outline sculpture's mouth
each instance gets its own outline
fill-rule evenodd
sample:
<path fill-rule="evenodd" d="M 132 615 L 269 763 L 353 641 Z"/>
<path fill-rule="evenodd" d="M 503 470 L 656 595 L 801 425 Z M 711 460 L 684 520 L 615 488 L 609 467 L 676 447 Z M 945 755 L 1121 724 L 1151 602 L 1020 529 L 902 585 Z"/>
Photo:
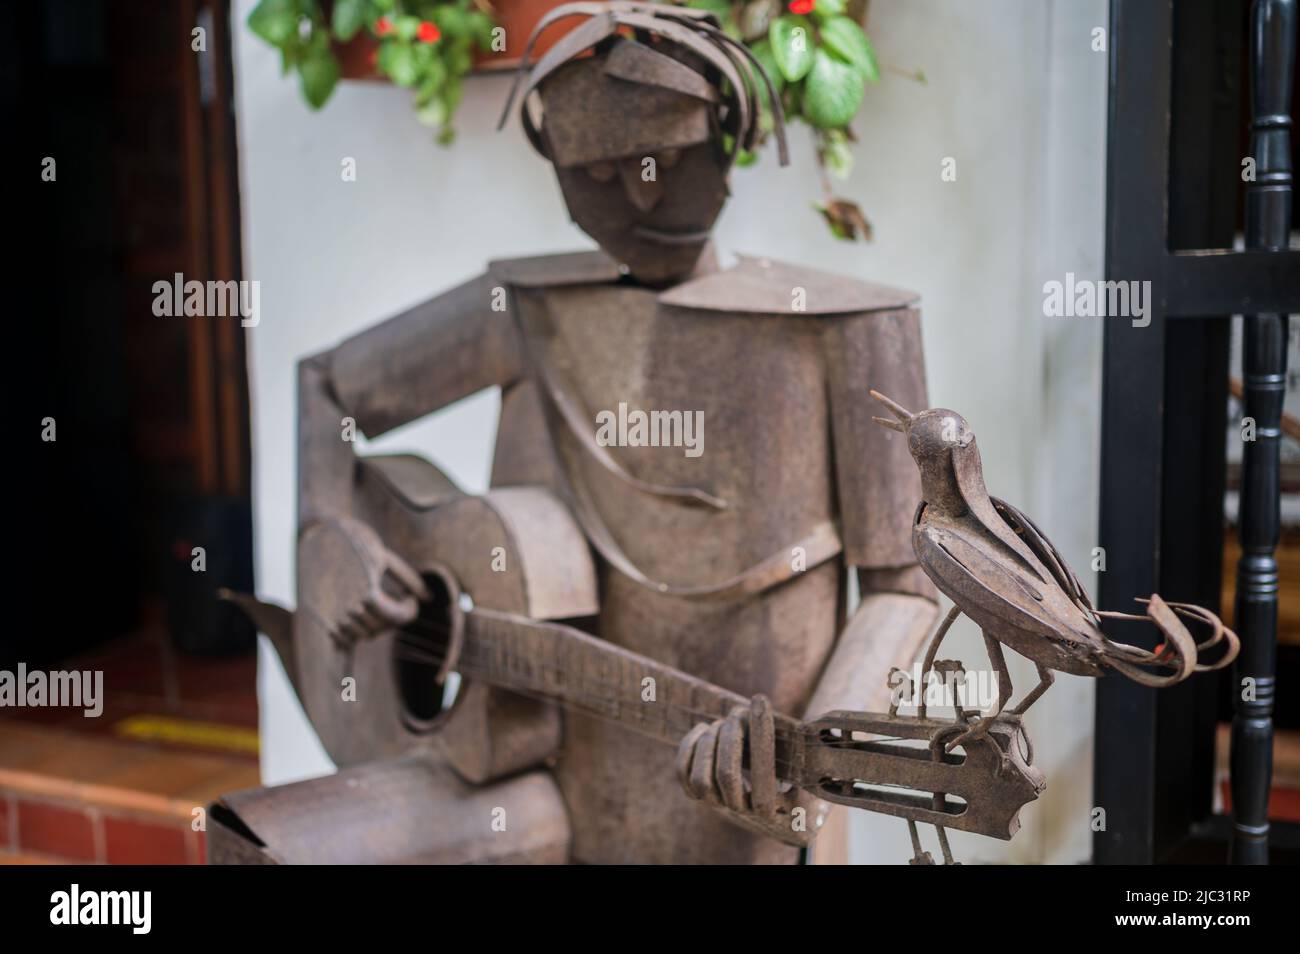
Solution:
<path fill-rule="evenodd" d="M 659 229 L 643 225 L 637 225 L 632 228 L 633 235 L 640 239 L 664 245 L 686 245 L 695 244 L 708 240 L 711 231 L 707 229 L 693 230 L 671 230 Z"/>

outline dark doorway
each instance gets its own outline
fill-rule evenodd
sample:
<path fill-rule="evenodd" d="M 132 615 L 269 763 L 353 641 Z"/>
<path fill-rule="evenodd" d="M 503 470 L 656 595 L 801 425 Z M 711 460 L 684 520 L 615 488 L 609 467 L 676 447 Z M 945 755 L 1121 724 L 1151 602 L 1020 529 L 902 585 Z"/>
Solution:
<path fill-rule="evenodd" d="M 4 95 L 22 133 L 9 139 L 23 209 L 10 231 L 21 245 L 11 285 L 20 289 L 22 319 L 12 326 L 19 339 L 10 354 L 23 385 L 22 462 L 33 480 L 19 507 L 24 524 L 23 601 L 35 610 L 29 622 L 7 636 L 0 660 L 47 665 L 160 619 L 175 647 L 191 653 L 250 651 L 255 633 L 232 613 L 214 610 L 216 587 L 252 588 L 248 413 L 243 330 L 237 317 L 158 317 L 153 313 L 154 283 L 178 275 L 202 281 L 240 279 L 238 192 L 228 4 L 222 0 L 140 4 L 102 0 L 50 0 L 4 6 Z"/>
<path fill-rule="evenodd" d="M 0 63 L 6 130 L 8 242 L 3 254 L 10 312 L 3 374 L 18 408 L 6 471 L 19 479 L 6 501 L 17 518 L 8 535 L 6 624 L 0 628 L 0 671 L 69 671 L 98 686 L 94 705 L 19 702 L 0 710 L 0 809 L 0 862 L 202 863 L 207 849 L 193 812 L 221 792 L 258 782 L 255 631 L 215 596 L 220 586 L 252 590 L 248 406 L 243 329 L 238 315 L 162 317 L 154 312 L 157 282 L 240 280 L 239 210 L 228 3 L 222 0 L 139 3 L 122 0 L 47 0 L 0 6 Z"/>

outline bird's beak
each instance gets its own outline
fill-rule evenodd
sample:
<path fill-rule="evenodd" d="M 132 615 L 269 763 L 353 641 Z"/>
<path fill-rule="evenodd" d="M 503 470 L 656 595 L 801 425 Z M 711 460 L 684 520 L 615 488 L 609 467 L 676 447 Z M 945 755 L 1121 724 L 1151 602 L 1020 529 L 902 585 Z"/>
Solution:
<path fill-rule="evenodd" d="M 884 405 L 896 416 L 897 420 L 872 416 L 873 421 L 887 428 L 900 432 L 906 432 L 906 425 L 913 419 L 913 414 L 888 397 L 873 389 L 868 392 L 872 397 Z"/>

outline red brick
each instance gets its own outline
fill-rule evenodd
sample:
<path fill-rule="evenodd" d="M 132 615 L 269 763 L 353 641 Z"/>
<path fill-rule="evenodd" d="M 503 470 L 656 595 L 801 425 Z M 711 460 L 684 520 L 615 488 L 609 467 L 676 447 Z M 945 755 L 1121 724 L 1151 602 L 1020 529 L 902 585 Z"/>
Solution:
<path fill-rule="evenodd" d="M 38 853 L 71 860 L 96 861 L 93 826 L 92 821 L 84 811 L 53 804 L 19 798 L 17 805 L 19 836 L 17 848 L 26 853 Z"/>
<path fill-rule="evenodd" d="M 185 864 L 187 859 L 185 840 L 187 827 L 182 827 L 182 823 L 167 825 L 109 815 L 104 816 L 106 850 L 106 859 L 109 864 Z"/>

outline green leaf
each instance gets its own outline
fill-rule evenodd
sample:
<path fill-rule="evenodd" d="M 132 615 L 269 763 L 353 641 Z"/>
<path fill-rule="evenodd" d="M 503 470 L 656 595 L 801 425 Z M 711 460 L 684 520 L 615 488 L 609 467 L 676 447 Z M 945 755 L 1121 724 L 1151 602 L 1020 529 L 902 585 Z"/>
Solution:
<path fill-rule="evenodd" d="M 250 30 L 267 42 L 275 46 L 282 48 L 297 40 L 299 18 L 293 0 L 262 0 L 250 14 L 247 21 Z"/>
<path fill-rule="evenodd" d="M 879 72 L 873 48 L 868 38 L 859 25 L 848 17 L 835 17 L 822 24 L 820 35 L 823 45 L 841 59 L 851 64 L 861 72 L 865 81 L 876 82 L 879 78 Z"/>
<path fill-rule="evenodd" d="M 751 46 L 752 53 L 765 72 L 771 79 L 776 90 L 779 95 L 784 85 L 785 80 L 775 59 L 770 41 L 765 38 Z M 767 87 L 760 77 L 755 76 L 755 84 L 764 105 L 768 105 L 767 100 Z"/>
<path fill-rule="evenodd" d="M 450 113 L 441 98 L 436 97 L 417 111 L 417 118 L 423 124 L 434 128 L 444 126 L 450 117 Z"/>
<path fill-rule="evenodd" d="M 394 29 L 396 36 L 400 39 L 408 42 L 414 40 L 418 32 L 421 21 L 419 17 L 408 15 L 401 15 L 396 18 L 394 22 Z"/>
<path fill-rule="evenodd" d="M 325 51 L 313 55 L 300 62 L 298 67 L 304 96 L 313 109 L 320 109 L 329 98 L 339 79 L 340 73 L 339 65 L 332 53 Z"/>
<path fill-rule="evenodd" d="M 422 77 L 416 97 L 416 104 L 420 107 L 426 107 L 434 100 L 446 80 L 446 68 L 442 60 L 434 57 L 423 72 Z M 441 120 L 437 123 L 433 123 L 430 125 L 441 125 Z"/>
<path fill-rule="evenodd" d="M 473 32 L 473 24 L 466 12 L 449 5 L 440 5 L 433 10 L 432 19 L 438 27 L 443 36 L 444 40 L 456 40 L 464 38 L 472 38 Z"/>
<path fill-rule="evenodd" d="M 472 57 L 468 49 L 462 46 L 446 51 L 446 62 L 449 73 L 458 76 L 468 73 L 472 66 Z"/>
<path fill-rule="evenodd" d="M 853 165 L 853 155 L 843 130 L 835 129 L 828 132 L 822 145 L 821 154 L 826 166 L 831 173 L 841 180 L 847 179 L 851 173 Z"/>
<path fill-rule="evenodd" d="M 731 18 L 731 3 L 727 0 L 691 0 L 687 3 L 688 7 L 704 10 L 714 13 L 721 25 L 726 26 Z"/>
<path fill-rule="evenodd" d="M 419 77 L 413 52 L 409 45 L 395 41 L 382 44 L 377 62 L 380 70 L 399 86 L 408 87 L 414 84 Z"/>
<path fill-rule="evenodd" d="M 480 50 L 484 52 L 490 52 L 493 39 L 493 30 L 496 25 L 491 17 L 481 11 L 475 10 L 468 13 L 468 21 L 470 32 Z"/>
<path fill-rule="evenodd" d="M 863 99 L 864 79 L 859 70 L 822 49 L 818 49 L 806 81 L 802 105 L 803 116 L 815 127 L 827 129 L 845 126 L 853 117 Z"/>
<path fill-rule="evenodd" d="M 844 14 L 846 7 L 845 0 L 817 0 L 812 13 L 819 23 Z"/>
<path fill-rule="evenodd" d="M 458 76 L 452 75 L 448 79 L 444 86 L 443 97 L 446 103 L 449 114 L 454 113 L 460 102 L 463 96 L 463 83 Z"/>
<path fill-rule="evenodd" d="M 796 82 L 808 74 L 813 64 L 813 40 L 808 22 L 801 17 L 781 16 L 774 20 L 769 28 L 769 39 L 773 56 L 781 73 L 790 84 Z"/>
<path fill-rule="evenodd" d="M 364 24 L 366 11 L 366 0 L 335 0 L 332 15 L 332 30 L 335 37 L 339 40 L 345 42 L 350 40 L 357 34 Z"/>

